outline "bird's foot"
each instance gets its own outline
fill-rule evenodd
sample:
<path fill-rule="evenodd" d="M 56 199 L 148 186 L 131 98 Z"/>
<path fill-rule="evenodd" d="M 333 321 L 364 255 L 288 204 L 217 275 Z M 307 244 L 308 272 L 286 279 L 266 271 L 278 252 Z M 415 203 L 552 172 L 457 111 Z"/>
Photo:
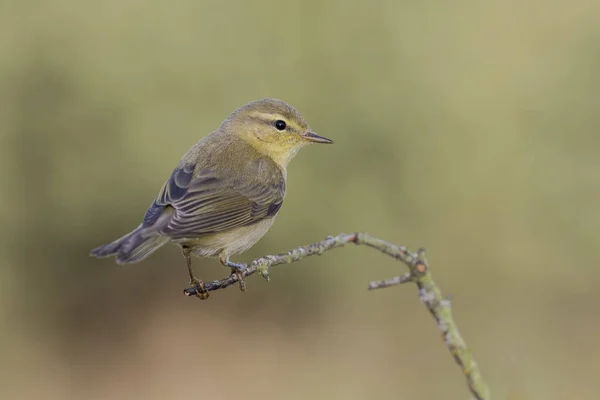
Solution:
<path fill-rule="evenodd" d="M 240 291 L 245 292 L 246 288 L 245 282 L 243 276 L 243 272 L 246 268 L 246 264 L 241 264 L 235 263 L 230 261 L 228 257 L 220 257 L 220 262 L 225 266 L 230 267 L 233 275 L 235 275 L 239 283 Z"/>
<path fill-rule="evenodd" d="M 244 264 L 236 263 L 232 262 L 227 259 L 223 262 L 224 265 L 229 267 L 233 270 L 240 271 L 240 272 L 245 270 L 246 269 L 246 265 Z"/>
<path fill-rule="evenodd" d="M 245 292 L 246 291 L 246 287 L 245 282 L 243 275 L 243 270 L 235 269 L 237 268 L 232 268 L 231 271 L 232 271 L 232 275 L 235 275 L 239 283 L 240 290 L 241 292 Z"/>
<path fill-rule="evenodd" d="M 201 299 L 202 300 L 206 300 L 209 296 L 209 294 L 205 287 L 203 282 L 200 280 L 194 277 L 192 277 L 190 281 L 190 285 L 195 288 L 196 292 L 195 296 Z"/>

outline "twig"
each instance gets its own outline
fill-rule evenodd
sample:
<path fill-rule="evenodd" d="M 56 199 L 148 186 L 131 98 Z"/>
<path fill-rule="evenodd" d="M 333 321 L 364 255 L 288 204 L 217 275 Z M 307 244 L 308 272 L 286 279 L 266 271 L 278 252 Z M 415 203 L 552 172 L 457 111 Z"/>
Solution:
<path fill-rule="evenodd" d="M 384 288 L 414 281 L 413 275 L 409 272 L 405 273 L 405 274 L 388 279 L 377 281 L 372 281 L 369 285 L 368 289 L 371 290 Z"/>
<path fill-rule="evenodd" d="M 441 291 L 433 279 L 430 272 L 424 249 L 420 249 L 415 253 L 411 253 L 404 247 L 395 245 L 365 233 L 354 233 L 328 237 L 323 241 L 313 244 L 299 247 L 286 253 L 265 256 L 255 260 L 246 266 L 242 274 L 244 278 L 257 272 L 269 281 L 269 268 L 278 265 L 291 263 L 313 255 L 320 255 L 326 251 L 352 243 L 371 247 L 407 265 L 409 269 L 407 273 L 390 279 L 379 281 L 374 281 L 369 284 L 369 290 L 384 288 L 409 282 L 413 282 L 417 285 L 419 298 L 433 316 L 442 335 L 446 346 L 466 377 L 468 388 L 477 400 L 487 400 L 491 398 L 490 390 L 482 377 L 477 364 L 461 335 L 451 313 L 450 299 L 442 297 Z M 235 274 L 223 279 L 205 283 L 205 289 L 209 291 L 223 289 L 236 283 L 238 279 Z M 194 296 L 198 293 L 195 287 L 184 289 L 185 295 Z"/>

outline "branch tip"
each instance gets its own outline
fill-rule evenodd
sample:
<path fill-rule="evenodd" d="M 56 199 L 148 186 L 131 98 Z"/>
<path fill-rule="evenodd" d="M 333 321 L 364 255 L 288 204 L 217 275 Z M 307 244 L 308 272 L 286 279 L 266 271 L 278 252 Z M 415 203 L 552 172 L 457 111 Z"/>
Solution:
<path fill-rule="evenodd" d="M 384 280 L 374 281 L 370 282 L 369 287 L 368 285 L 368 290 L 374 290 L 402 284 L 415 281 L 413 276 L 409 271 L 403 275 Z"/>

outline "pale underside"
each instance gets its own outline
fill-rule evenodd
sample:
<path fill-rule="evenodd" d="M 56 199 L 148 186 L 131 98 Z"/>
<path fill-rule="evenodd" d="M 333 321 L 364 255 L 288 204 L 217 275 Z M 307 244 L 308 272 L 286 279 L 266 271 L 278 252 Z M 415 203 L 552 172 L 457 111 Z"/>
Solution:
<path fill-rule="evenodd" d="M 251 248 L 255 244 L 264 236 L 274 222 L 275 217 L 262 220 L 251 225 L 234 228 L 229 230 L 196 238 L 186 238 L 174 239 L 173 242 L 183 245 L 191 247 L 193 254 L 204 257 L 224 256 L 225 258 L 233 255 L 240 254 Z"/>

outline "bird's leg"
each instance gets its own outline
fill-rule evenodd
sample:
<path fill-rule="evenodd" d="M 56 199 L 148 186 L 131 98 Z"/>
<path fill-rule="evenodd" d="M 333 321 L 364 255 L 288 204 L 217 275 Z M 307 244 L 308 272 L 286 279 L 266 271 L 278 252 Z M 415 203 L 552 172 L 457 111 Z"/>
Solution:
<path fill-rule="evenodd" d="M 226 266 L 231 268 L 232 275 L 236 275 L 239 285 L 241 291 L 244 292 L 246 291 L 246 287 L 245 282 L 243 278 L 243 271 L 246 267 L 245 265 L 232 262 L 228 259 L 230 258 L 224 254 L 219 255 L 219 260 L 222 265 Z"/>
<path fill-rule="evenodd" d="M 186 258 L 187 266 L 190 278 L 190 283 L 196 290 L 196 296 L 202 300 L 206 299 L 210 296 L 208 292 L 205 288 L 202 280 L 198 279 L 194 276 L 192 268 L 191 249 L 190 247 L 183 245 L 181 247 L 183 256 Z"/>

